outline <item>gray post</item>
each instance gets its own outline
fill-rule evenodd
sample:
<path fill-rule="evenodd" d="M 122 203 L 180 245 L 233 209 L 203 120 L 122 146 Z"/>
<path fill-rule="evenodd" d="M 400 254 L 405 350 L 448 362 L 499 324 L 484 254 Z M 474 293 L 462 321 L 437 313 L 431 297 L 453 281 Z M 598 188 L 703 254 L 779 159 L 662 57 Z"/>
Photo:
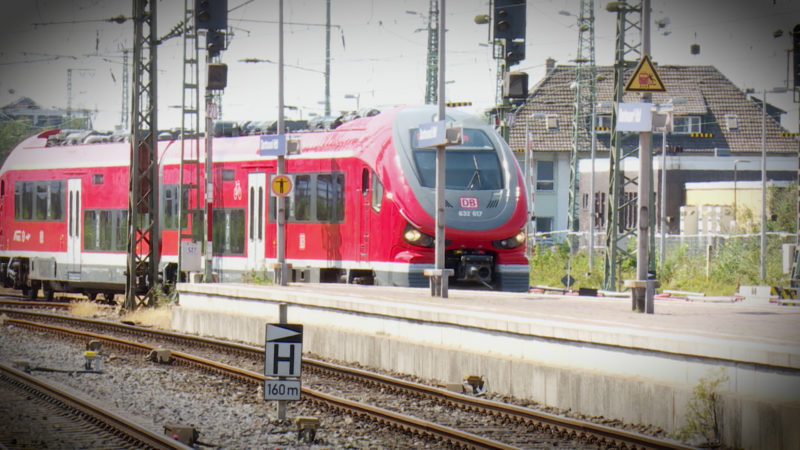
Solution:
<path fill-rule="evenodd" d="M 279 324 L 286 324 L 288 319 L 287 318 L 287 310 L 288 308 L 286 303 L 279 303 Z M 278 420 L 286 420 L 286 414 L 287 400 L 278 400 Z M 287 377 L 278 377 L 279 380 L 285 380 Z M 283 1 L 281 0 L 281 5 Z"/>
<path fill-rule="evenodd" d="M 766 179 L 767 175 L 766 168 L 766 106 L 767 90 L 764 88 L 762 100 L 762 118 L 761 141 L 761 217 L 760 240 L 760 279 L 762 284 L 766 284 L 766 269 L 765 265 L 766 245 Z"/>
<path fill-rule="evenodd" d="M 667 126 L 665 122 L 665 127 L 662 133 L 661 173 L 660 204 L 660 226 L 661 230 L 660 249 L 660 271 L 663 271 L 665 263 L 665 253 L 666 231 L 666 227 L 667 223 L 666 218 L 666 176 L 667 172 L 666 167 L 666 144 Z"/>
<path fill-rule="evenodd" d="M 435 197 L 436 208 L 435 219 L 435 274 L 430 278 L 432 295 L 448 298 L 448 275 L 444 270 L 445 248 L 445 145 L 437 146 L 436 156 Z M 445 120 L 445 10 L 445 0 L 440 0 L 439 27 L 439 36 L 438 95 L 438 120 Z"/>
<path fill-rule="evenodd" d="M 206 131 L 205 148 L 206 152 L 205 169 L 205 177 L 206 185 L 205 189 L 206 209 L 204 224 L 206 233 L 205 261 L 204 282 L 209 283 L 213 282 L 213 251 L 212 247 L 213 225 L 213 193 L 212 146 L 214 133 L 213 126 L 213 118 L 211 113 L 213 109 L 213 97 L 210 90 L 206 88 Z"/>
<path fill-rule="evenodd" d="M 591 171 L 589 201 L 589 218 L 588 222 L 589 230 L 589 247 L 588 264 L 590 273 L 593 269 L 594 263 L 594 239 L 595 217 L 595 174 L 596 144 L 597 141 L 596 136 L 596 110 L 597 104 L 592 104 L 591 156 Z"/>
<path fill-rule="evenodd" d="M 637 276 L 639 283 L 632 290 L 632 310 L 653 314 L 653 281 L 648 279 L 648 275 L 650 251 L 649 245 L 650 237 L 650 215 L 652 184 L 651 171 L 652 173 L 651 132 L 640 132 L 639 145 L 639 172 L 638 197 L 638 229 Z M 643 0 L 641 13 L 642 55 L 650 55 L 650 0 Z M 642 102 L 651 103 L 651 96 L 648 92 L 642 96 Z"/>
<path fill-rule="evenodd" d="M 283 286 L 287 285 L 287 269 L 285 259 L 285 197 L 281 196 L 276 198 L 277 212 L 277 231 L 276 235 L 277 245 L 277 255 L 278 269 L 276 276 L 278 285 Z M 277 133 L 279 136 L 285 134 L 284 107 L 284 49 L 283 30 L 284 26 L 283 17 L 283 0 L 279 0 L 279 76 L 278 82 L 279 96 Z M 285 158 L 282 154 L 277 157 L 277 166 L 276 171 L 279 176 L 285 173 Z"/>

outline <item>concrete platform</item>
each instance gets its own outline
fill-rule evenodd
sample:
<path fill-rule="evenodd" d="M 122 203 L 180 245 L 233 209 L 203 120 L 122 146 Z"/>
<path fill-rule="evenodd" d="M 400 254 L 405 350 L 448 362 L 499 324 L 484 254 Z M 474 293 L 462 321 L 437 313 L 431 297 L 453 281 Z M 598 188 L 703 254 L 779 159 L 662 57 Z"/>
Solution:
<path fill-rule="evenodd" d="M 657 299 L 652 316 L 632 312 L 630 299 L 576 297 L 551 295 L 449 290 L 449 299 L 431 298 L 428 289 L 405 289 L 333 284 L 271 287 L 237 284 L 179 284 L 180 304 L 173 312 L 174 329 L 240 340 L 260 345 L 264 343 L 264 323 L 277 321 L 278 303 L 287 303 L 289 323 L 304 323 L 304 351 L 453 383 L 469 374 L 483 375 L 491 391 L 527 398 L 547 405 L 639 423 L 653 424 L 674 432 L 685 426 L 687 406 L 695 388 L 704 379 L 722 379 L 720 404 L 724 444 L 747 448 L 800 448 L 800 323 L 800 308 L 738 303 L 702 303 Z"/>

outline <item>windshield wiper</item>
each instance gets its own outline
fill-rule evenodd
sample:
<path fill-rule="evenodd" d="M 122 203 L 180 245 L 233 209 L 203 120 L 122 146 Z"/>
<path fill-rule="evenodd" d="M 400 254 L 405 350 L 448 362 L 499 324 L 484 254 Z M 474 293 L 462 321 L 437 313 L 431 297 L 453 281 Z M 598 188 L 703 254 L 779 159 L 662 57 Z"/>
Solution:
<path fill-rule="evenodd" d="M 478 166 L 477 160 L 475 155 L 472 155 L 475 171 L 472 176 L 468 185 L 467 186 L 467 190 L 473 190 L 477 180 L 478 187 L 483 188 L 480 173 L 481 172 Z"/>

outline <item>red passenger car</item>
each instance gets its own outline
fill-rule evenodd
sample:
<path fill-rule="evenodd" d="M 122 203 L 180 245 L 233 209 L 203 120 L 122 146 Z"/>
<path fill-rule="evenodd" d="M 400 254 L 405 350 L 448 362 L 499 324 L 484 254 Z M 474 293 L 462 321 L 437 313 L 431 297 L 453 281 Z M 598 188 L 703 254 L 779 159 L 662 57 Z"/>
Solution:
<path fill-rule="evenodd" d="M 396 286 L 428 286 L 423 270 L 434 267 L 434 210 L 435 150 L 417 146 L 418 125 L 436 120 L 435 107 L 401 107 L 372 117 L 356 119 L 328 132 L 292 133 L 290 151 L 284 159 L 294 187 L 286 202 L 286 262 L 291 264 L 295 280 L 331 282 L 341 281 Z M 5 285 L 35 294 L 40 286 L 48 298 L 55 292 L 81 292 L 91 296 L 124 292 L 125 280 L 130 144 L 126 142 L 52 146 L 53 131 L 30 137 L 13 150 L 0 171 L 0 278 Z M 447 122 L 463 128 L 463 144 L 446 148 L 446 267 L 454 269 L 453 284 L 471 283 L 500 290 L 527 291 L 530 270 L 525 255 L 525 227 L 528 214 L 522 177 L 514 156 L 500 136 L 479 119 L 457 111 L 448 111 Z M 261 135 L 213 139 L 213 269 L 220 281 L 238 282 L 277 261 L 275 197 L 269 194 L 270 182 L 276 173 L 276 157 L 260 156 Z M 180 141 L 161 140 L 159 146 L 160 268 L 166 282 L 175 282 L 179 228 L 192 225 L 178 219 Z M 188 208 L 196 207 L 188 197 L 183 194 Z"/>

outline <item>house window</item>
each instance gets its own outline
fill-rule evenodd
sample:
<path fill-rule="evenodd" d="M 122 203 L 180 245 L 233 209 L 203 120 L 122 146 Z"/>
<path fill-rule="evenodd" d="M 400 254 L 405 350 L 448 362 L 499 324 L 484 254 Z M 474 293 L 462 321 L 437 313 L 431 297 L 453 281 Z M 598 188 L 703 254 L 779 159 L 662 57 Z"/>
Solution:
<path fill-rule="evenodd" d="M 536 217 L 536 233 L 549 233 L 553 231 L 552 229 L 553 219 L 552 217 Z"/>
<path fill-rule="evenodd" d="M 104 175 L 102 174 L 94 174 L 93 177 L 93 184 L 96 185 L 102 185 L 104 182 Z"/>
<path fill-rule="evenodd" d="M 546 126 L 548 130 L 555 129 L 559 128 L 558 127 L 558 116 L 555 114 L 548 114 L 546 117 Z"/>
<path fill-rule="evenodd" d="M 536 191 L 554 191 L 554 161 L 537 161 L 536 166 L 537 177 L 536 182 Z"/>
<path fill-rule="evenodd" d="M 698 116 L 677 116 L 673 118 L 673 133 L 678 134 L 701 133 L 701 118 Z"/>
<path fill-rule="evenodd" d="M 734 131 L 739 129 L 738 116 L 735 114 L 729 114 L 725 116 L 725 121 L 726 127 L 728 131 Z"/>
<path fill-rule="evenodd" d="M 605 134 L 610 133 L 612 126 L 612 117 L 613 116 L 606 114 L 596 116 L 596 133 L 601 134 Z"/>

